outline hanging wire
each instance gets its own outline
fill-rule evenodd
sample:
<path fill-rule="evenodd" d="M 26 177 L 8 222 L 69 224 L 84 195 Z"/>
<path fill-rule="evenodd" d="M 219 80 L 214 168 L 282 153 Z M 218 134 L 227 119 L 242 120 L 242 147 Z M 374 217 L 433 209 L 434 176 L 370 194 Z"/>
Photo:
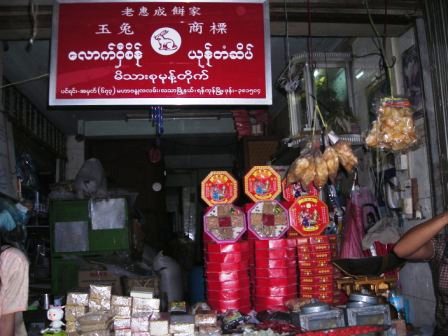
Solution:
<path fill-rule="evenodd" d="M 38 25 L 38 4 L 36 4 L 34 0 L 30 0 L 29 7 L 30 11 L 30 15 L 32 28 L 31 35 L 26 48 L 27 51 L 30 51 L 34 43 L 35 39 L 37 35 Z"/>
<path fill-rule="evenodd" d="M 48 72 L 47 74 L 43 74 L 38 76 L 27 79 L 26 80 L 18 81 L 11 83 L 10 83 L 0 86 L 0 89 L 3 89 L 12 86 L 14 86 L 26 83 L 44 78 L 49 76 Z"/>
<path fill-rule="evenodd" d="M 393 56 L 390 64 L 387 63 L 386 58 L 386 35 L 381 36 L 378 31 L 373 20 L 370 10 L 368 2 L 370 0 L 364 0 L 364 4 L 369 21 L 369 23 L 374 33 L 375 37 L 372 38 L 373 43 L 378 50 L 380 55 L 380 62 L 379 64 L 380 70 L 383 70 L 385 74 L 385 78 L 387 85 L 388 95 L 392 96 L 391 83 L 391 70 L 394 66 L 397 59 Z M 388 33 L 387 32 L 387 20 L 385 17 L 384 28 L 384 34 Z M 387 16 L 387 0 L 385 0 L 385 15 Z"/>
<path fill-rule="evenodd" d="M 308 59 L 309 66 L 312 67 L 312 56 L 311 52 L 312 48 L 311 26 L 311 5 L 310 0 L 307 0 L 307 20 L 308 30 L 307 43 Z"/>
<path fill-rule="evenodd" d="M 291 68 L 290 59 L 290 53 L 289 34 L 289 20 L 288 15 L 287 0 L 284 0 L 284 4 L 285 28 L 286 41 L 285 45 L 286 57 L 286 61 L 288 64 L 288 70 L 290 73 Z"/>

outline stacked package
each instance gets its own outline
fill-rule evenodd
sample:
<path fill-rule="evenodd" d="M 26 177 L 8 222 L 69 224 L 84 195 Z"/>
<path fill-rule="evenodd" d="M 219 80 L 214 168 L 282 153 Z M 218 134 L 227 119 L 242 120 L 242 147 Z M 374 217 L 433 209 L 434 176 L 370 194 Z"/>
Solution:
<path fill-rule="evenodd" d="M 338 288 L 337 279 L 344 277 L 342 273 L 338 268 L 333 265 L 334 290 L 333 301 L 334 306 L 342 305 L 346 304 L 348 298 L 346 293 L 342 289 Z M 331 258 L 334 259 L 338 259 L 339 255 L 338 242 L 337 243 L 338 237 L 335 235 L 328 235 L 329 242 L 330 246 Z"/>
<path fill-rule="evenodd" d="M 286 309 L 285 303 L 289 300 L 297 297 L 297 274 L 296 251 L 296 239 L 279 239 L 277 240 L 258 240 L 254 242 L 255 264 L 254 291 L 254 305 L 256 311 L 270 310 L 285 311 Z"/>
<path fill-rule="evenodd" d="M 89 301 L 89 297 L 88 293 L 80 292 L 68 292 L 65 309 L 66 331 L 68 333 L 72 333 L 76 332 L 76 319 L 86 314 Z"/>
<path fill-rule="evenodd" d="M 82 316 L 77 318 L 76 323 L 76 328 L 78 333 L 84 336 L 92 335 L 99 336 L 109 336 L 111 332 L 111 328 L 113 320 L 113 314 L 109 311 L 97 311 L 93 312 L 89 312 Z"/>
<path fill-rule="evenodd" d="M 182 315 L 171 315 L 170 317 L 169 328 L 169 333 L 173 336 L 180 336 L 195 335 L 195 327 L 194 316 L 189 314 L 184 314 Z"/>
<path fill-rule="evenodd" d="M 124 296 L 118 296 L 112 295 L 111 302 L 111 310 L 114 315 L 114 330 L 116 334 L 125 335 L 130 334 L 131 330 L 131 316 L 132 298 Z"/>
<path fill-rule="evenodd" d="M 164 313 L 156 312 L 151 315 L 151 317 L 149 321 L 149 334 L 152 336 L 162 336 L 169 335 L 169 326 L 170 314 L 168 313 Z"/>
<path fill-rule="evenodd" d="M 111 300 L 112 286 L 104 285 L 90 285 L 89 299 L 88 304 L 89 308 L 89 312 L 102 311 L 109 311 L 111 308 Z"/>
<path fill-rule="evenodd" d="M 194 318 L 195 322 L 195 326 L 198 330 L 200 336 L 221 335 L 221 329 L 218 324 L 217 315 L 217 311 L 207 310 L 199 310 L 195 312 Z"/>
<path fill-rule="evenodd" d="M 332 255 L 330 241 L 328 236 L 313 236 L 307 237 L 297 238 L 297 254 L 299 270 L 300 284 L 299 288 L 300 292 L 300 297 L 305 298 L 313 298 L 326 303 L 333 303 L 334 287 L 333 267 L 331 263 Z"/>
<path fill-rule="evenodd" d="M 210 242 L 205 244 L 205 259 L 206 257 L 205 271 L 207 294 L 207 301 L 211 308 L 219 312 L 223 312 L 233 309 L 243 312 L 249 312 L 251 307 L 250 302 L 250 292 L 249 288 L 250 284 L 248 272 L 249 266 L 249 248 L 247 240 L 233 243 L 223 243 L 219 244 Z"/>
<path fill-rule="evenodd" d="M 154 313 L 155 317 L 160 311 L 160 299 L 152 297 L 152 293 L 144 290 L 145 289 L 132 289 L 131 292 L 132 301 L 131 318 L 131 327 L 132 335 L 139 336 L 150 336 L 150 319 Z"/>

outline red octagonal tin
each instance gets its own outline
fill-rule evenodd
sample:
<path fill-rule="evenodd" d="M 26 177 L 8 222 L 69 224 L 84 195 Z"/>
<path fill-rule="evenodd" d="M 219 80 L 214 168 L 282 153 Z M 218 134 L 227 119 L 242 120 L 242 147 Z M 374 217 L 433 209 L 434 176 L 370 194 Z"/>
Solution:
<path fill-rule="evenodd" d="M 238 186 L 237 182 L 229 172 L 223 171 L 212 171 L 205 177 L 201 183 L 201 197 L 207 205 L 211 206 L 219 204 L 226 204 L 234 202 L 238 195 Z"/>
<path fill-rule="evenodd" d="M 274 200 L 281 192 L 281 177 L 272 167 L 268 166 L 255 166 L 244 176 L 244 186 L 246 195 L 254 202 L 268 200 Z"/>
<path fill-rule="evenodd" d="M 221 205 L 216 205 L 210 208 L 204 216 L 203 218 L 204 226 L 204 232 L 216 242 L 235 242 L 243 235 L 246 230 L 245 214 L 241 209 L 231 204 L 225 204 Z"/>
<path fill-rule="evenodd" d="M 329 222 L 328 206 L 316 196 L 301 196 L 293 202 L 289 209 L 290 224 L 301 236 L 309 236 L 320 235 L 327 226 Z"/>

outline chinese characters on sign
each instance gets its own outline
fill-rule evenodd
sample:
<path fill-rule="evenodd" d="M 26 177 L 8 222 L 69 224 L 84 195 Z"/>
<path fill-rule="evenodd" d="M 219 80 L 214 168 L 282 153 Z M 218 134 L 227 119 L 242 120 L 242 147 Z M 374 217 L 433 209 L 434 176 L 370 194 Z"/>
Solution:
<path fill-rule="evenodd" d="M 177 103 L 196 104 L 271 104 L 271 87 L 269 32 L 267 0 L 247 0 L 243 2 L 128 2 L 123 1 L 97 2 L 75 2 L 59 0 L 55 7 L 56 23 L 53 29 L 50 99 L 50 105 L 169 104 Z"/>

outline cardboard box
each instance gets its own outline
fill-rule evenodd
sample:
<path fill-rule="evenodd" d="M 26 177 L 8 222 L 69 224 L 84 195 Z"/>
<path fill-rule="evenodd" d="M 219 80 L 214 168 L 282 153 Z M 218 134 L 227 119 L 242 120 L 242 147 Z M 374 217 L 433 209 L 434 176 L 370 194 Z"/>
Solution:
<path fill-rule="evenodd" d="M 123 278 L 124 289 L 125 295 L 129 295 L 132 289 L 137 287 L 149 289 L 153 289 L 154 297 L 159 297 L 160 292 L 159 291 L 160 286 L 159 285 L 160 281 L 158 276 L 154 275 L 155 276 L 128 276 Z"/>
<path fill-rule="evenodd" d="M 78 286 L 81 288 L 89 288 L 91 284 L 102 285 L 108 285 L 112 286 L 112 293 L 115 295 L 122 295 L 123 293 L 120 276 L 111 272 L 107 271 L 97 270 L 79 270 L 78 273 Z"/>

